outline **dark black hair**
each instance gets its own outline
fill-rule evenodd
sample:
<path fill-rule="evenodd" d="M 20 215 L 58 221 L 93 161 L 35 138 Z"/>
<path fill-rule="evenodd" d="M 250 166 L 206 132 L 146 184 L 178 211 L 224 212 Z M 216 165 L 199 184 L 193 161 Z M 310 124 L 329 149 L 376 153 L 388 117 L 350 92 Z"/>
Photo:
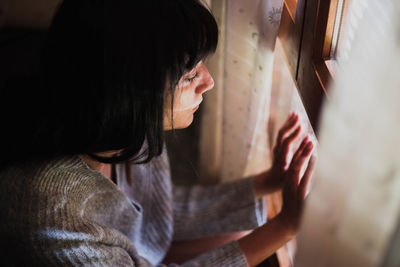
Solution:
<path fill-rule="evenodd" d="M 217 24 L 210 12 L 197 0 L 147 0 L 143 1 L 125 0 L 65 0 L 57 12 L 47 35 L 39 72 L 34 82 L 9 87 L 2 100 L 9 102 L 7 114 L 1 115 L 6 121 L 2 128 L 5 129 L 7 138 L 4 143 L 2 163 L 29 158 L 44 158 L 68 155 L 87 154 L 103 163 L 112 163 L 130 160 L 137 162 L 145 162 L 162 152 L 164 135 L 163 124 L 164 100 L 167 93 L 173 95 L 175 87 L 184 72 L 191 69 L 201 60 L 215 51 L 218 38 Z M 118 154 L 110 158 L 102 157 L 93 154 L 111 150 L 122 150 Z M 146 149 L 141 149 L 145 143 L 147 143 Z"/>

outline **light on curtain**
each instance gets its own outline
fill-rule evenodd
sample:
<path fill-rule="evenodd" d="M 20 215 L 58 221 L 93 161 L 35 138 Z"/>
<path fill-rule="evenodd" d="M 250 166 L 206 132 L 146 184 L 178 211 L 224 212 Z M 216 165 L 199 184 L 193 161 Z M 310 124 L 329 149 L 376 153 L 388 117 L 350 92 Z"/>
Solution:
<path fill-rule="evenodd" d="M 219 23 L 220 35 L 220 40 L 217 52 L 208 62 L 208 66 L 215 81 L 215 89 L 207 94 L 203 106 L 200 147 L 200 175 L 203 182 L 230 181 L 266 169 L 270 164 L 270 155 L 267 132 L 267 126 L 270 97 L 274 51 L 283 4 L 283 0 L 255 0 L 251 1 L 233 0 L 211 1 L 211 8 Z"/>

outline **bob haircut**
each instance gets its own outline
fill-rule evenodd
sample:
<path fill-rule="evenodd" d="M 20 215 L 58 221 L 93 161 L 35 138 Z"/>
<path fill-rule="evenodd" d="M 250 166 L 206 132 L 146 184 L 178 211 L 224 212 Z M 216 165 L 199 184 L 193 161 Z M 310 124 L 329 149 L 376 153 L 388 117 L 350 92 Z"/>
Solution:
<path fill-rule="evenodd" d="M 147 0 L 143 1 L 125 0 L 64 0 L 55 17 L 47 35 L 39 70 L 34 82 L 23 85 L 9 87 L 3 100 L 12 104 L 6 115 L 6 136 L 1 165 L 30 158 L 46 158 L 70 155 L 87 154 L 98 161 L 106 163 L 114 163 L 131 160 L 137 163 L 147 162 L 162 152 L 164 140 L 163 117 L 165 107 L 171 110 L 173 105 L 164 107 L 166 94 L 173 94 L 180 77 L 216 49 L 218 38 L 218 31 L 215 19 L 199 0 Z M 121 152 L 110 158 L 95 155 L 93 153 L 117 150 Z"/>

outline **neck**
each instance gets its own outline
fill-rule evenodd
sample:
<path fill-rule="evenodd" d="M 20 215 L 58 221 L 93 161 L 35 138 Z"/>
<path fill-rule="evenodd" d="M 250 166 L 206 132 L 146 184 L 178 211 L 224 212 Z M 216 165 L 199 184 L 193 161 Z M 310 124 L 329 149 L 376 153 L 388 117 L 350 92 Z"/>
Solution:
<path fill-rule="evenodd" d="M 111 179 L 111 164 L 107 164 L 99 162 L 91 158 L 90 156 L 86 155 L 80 155 L 80 156 L 89 167 L 94 170 L 98 171 L 103 174 L 103 175 L 109 179 Z M 100 153 L 97 155 L 102 156 L 110 156 L 113 154 L 109 154 L 112 152 L 103 152 L 105 153 Z"/>

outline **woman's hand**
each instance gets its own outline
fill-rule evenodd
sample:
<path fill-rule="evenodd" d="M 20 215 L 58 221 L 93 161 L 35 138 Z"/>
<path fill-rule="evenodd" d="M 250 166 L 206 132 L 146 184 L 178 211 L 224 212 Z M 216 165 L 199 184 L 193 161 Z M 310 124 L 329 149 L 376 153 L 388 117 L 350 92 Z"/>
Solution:
<path fill-rule="evenodd" d="M 282 189 L 286 182 L 286 173 L 289 164 L 292 157 L 292 151 L 291 147 L 296 141 L 300 135 L 301 131 L 301 125 L 299 125 L 299 116 L 295 113 L 291 113 L 284 124 L 281 128 L 278 133 L 277 140 L 275 146 L 273 150 L 274 155 L 273 160 L 273 164 L 270 170 L 262 173 L 254 177 L 254 185 L 256 193 L 256 197 L 261 197 L 269 193 L 272 193 Z"/>
<path fill-rule="evenodd" d="M 239 240 L 238 243 L 244 254 L 250 267 L 255 266 L 271 255 L 278 249 L 293 238 L 297 233 L 301 217 L 301 213 L 308 187 L 315 164 L 315 158 L 311 156 L 315 145 L 307 137 L 303 139 L 299 147 L 292 157 L 291 152 L 291 146 L 299 137 L 301 130 L 299 122 L 298 114 L 292 113 L 288 118 L 283 127 L 280 129 L 274 151 L 274 159 L 272 168 L 267 172 L 259 175 L 254 178 L 254 184 L 257 197 L 282 189 L 283 204 L 281 212 L 276 216 L 247 236 Z"/>
<path fill-rule="evenodd" d="M 313 143 L 304 139 L 301 145 L 295 153 L 286 173 L 286 177 L 285 178 L 287 182 L 284 187 L 282 195 L 283 203 L 282 209 L 280 213 L 277 217 L 278 219 L 287 230 L 289 234 L 294 236 L 297 232 L 301 216 L 302 209 L 308 188 L 315 165 L 315 158 L 312 153 L 314 147 Z M 302 171 L 306 165 L 307 167 L 303 175 L 302 176 Z"/>
<path fill-rule="evenodd" d="M 281 178 L 285 181 L 283 188 L 283 206 L 281 212 L 275 217 L 270 220 L 264 225 L 253 231 L 252 233 L 238 241 L 239 245 L 245 256 L 250 267 L 256 266 L 295 236 L 298 230 L 302 209 L 307 192 L 308 187 L 315 164 L 315 158 L 311 156 L 314 148 L 314 144 L 306 138 L 305 138 L 294 154 L 288 166 L 281 169 L 284 177 Z M 304 167 L 307 167 L 303 174 L 302 174 Z M 282 133 L 287 131 L 283 129 Z M 289 136 L 295 136 L 293 133 Z"/>

